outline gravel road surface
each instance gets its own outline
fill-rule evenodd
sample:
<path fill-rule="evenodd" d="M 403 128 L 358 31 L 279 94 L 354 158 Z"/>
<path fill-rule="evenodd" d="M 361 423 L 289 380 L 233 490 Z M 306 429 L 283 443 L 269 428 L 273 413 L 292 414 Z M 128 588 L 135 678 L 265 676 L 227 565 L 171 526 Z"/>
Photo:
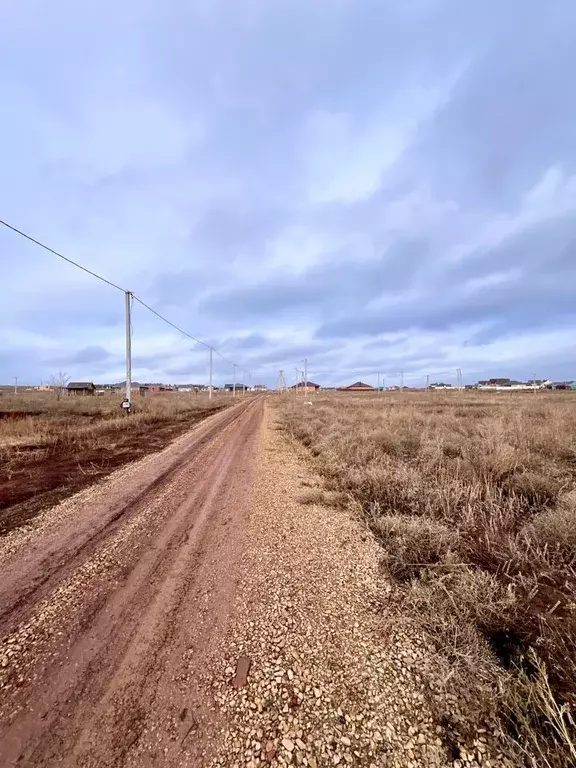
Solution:
<path fill-rule="evenodd" d="M 202 673 L 205 654 L 228 620 L 251 495 L 252 475 L 258 450 L 264 400 L 257 398 L 216 414 L 160 452 L 125 468 L 39 517 L 32 525 L 4 538 L 0 544 L 0 764 L 31 766 L 120 766 L 129 762 L 136 747 L 146 743 L 145 759 L 133 764 L 178 765 L 184 750 L 192 764 L 201 764 L 206 732 L 212 716 L 206 697 L 194 678 Z"/>

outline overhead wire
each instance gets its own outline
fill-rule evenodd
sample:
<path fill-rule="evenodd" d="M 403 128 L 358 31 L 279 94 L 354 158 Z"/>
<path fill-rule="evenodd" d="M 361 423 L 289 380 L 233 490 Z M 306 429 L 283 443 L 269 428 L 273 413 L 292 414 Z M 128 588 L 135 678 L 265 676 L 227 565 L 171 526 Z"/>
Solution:
<path fill-rule="evenodd" d="M 91 270 L 50 247 L 44 243 L 5 221 L 0 218 L 0 224 L 6 228 L 79 269 L 93 277 L 123 293 L 131 295 L 131 306 L 134 300 L 140 304 L 157 317 L 182 335 L 207 348 L 212 350 L 224 360 L 230 364 L 235 366 L 241 370 L 247 372 L 247 369 L 232 362 L 209 344 L 195 337 L 175 324 L 149 305 L 137 295 L 130 291 L 105 278 L 101 275 Z M 132 335 L 132 323 L 131 323 L 130 331 Z"/>
<path fill-rule="evenodd" d="M 99 280 L 116 289 L 126 294 L 127 290 L 76 262 L 22 231 L 11 225 L 0 218 L 0 224 L 5 227 L 53 254 Z"/>
<path fill-rule="evenodd" d="M 195 342 L 204 346 L 210 349 L 210 345 L 198 339 L 182 329 L 173 323 L 158 312 L 141 299 L 136 295 L 136 294 L 132 294 L 134 300 L 141 304 L 145 308 L 164 322 L 183 335 L 189 338 Z"/>

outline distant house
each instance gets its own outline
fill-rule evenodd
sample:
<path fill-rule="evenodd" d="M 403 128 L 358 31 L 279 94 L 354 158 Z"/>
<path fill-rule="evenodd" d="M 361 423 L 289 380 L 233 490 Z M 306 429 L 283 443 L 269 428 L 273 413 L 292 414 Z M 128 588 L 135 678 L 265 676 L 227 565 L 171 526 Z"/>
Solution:
<path fill-rule="evenodd" d="M 79 396 L 94 395 L 96 388 L 93 382 L 70 382 L 67 386 L 67 391 L 69 395 Z"/>
<path fill-rule="evenodd" d="M 234 390 L 238 392 L 239 391 L 243 391 L 244 389 L 248 389 L 244 384 L 240 383 L 232 384 L 234 383 L 229 383 L 222 386 L 225 391 L 233 392 Z"/>
<path fill-rule="evenodd" d="M 257 384 L 252 387 L 253 391 L 259 392 L 263 392 L 268 390 L 268 389 L 267 385 L 263 384 Z"/>
<path fill-rule="evenodd" d="M 572 391 L 576 390 L 576 382 L 572 381 L 573 382 L 568 381 L 564 382 L 549 382 L 547 386 L 548 389 L 559 390 L 572 390 Z"/>
<path fill-rule="evenodd" d="M 111 385 L 111 389 L 116 390 L 125 390 L 126 386 L 126 380 L 118 383 Z M 131 388 L 134 390 L 138 390 L 142 386 L 139 382 L 133 381 L 131 383 Z"/>
<path fill-rule="evenodd" d="M 480 380 L 476 386 L 477 389 L 482 389 L 503 391 L 522 391 L 533 390 L 534 388 L 541 389 L 547 388 L 552 383 L 548 380 L 535 379 L 523 382 L 506 378 L 492 378 L 488 380 Z"/>
<path fill-rule="evenodd" d="M 351 392 L 373 392 L 378 391 L 374 387 L 368 384 L 359 381 L 344 387 L 340 387 L 338 391 Z"/>
<path fill-rule="evenodd" d="M 291 389 L 298 392 L 306 390 L 308 391 L 312 391 L 316 392 L 320 389 L 320 385 L 310 381 L 304 382 L 301 381 L 291 387 Z"/>
<path fill-rule="evenodd" d="M 167 391 L 172 391 L 172 387 L 165 385 L 161 383 L 146 383 L 139 385 L 140 395 L 155 394 Z"/>
<path fill-rule="evenodd" d="M 144 394 L 145 391 L 143 385 L 135 381 L 131 381 L 131 395 L 140 394 L 138 395 Z M 111 385 L 112 392 L 119 393 L 125 393 L 126 389 L 126 381 L 124 381 Z"/>

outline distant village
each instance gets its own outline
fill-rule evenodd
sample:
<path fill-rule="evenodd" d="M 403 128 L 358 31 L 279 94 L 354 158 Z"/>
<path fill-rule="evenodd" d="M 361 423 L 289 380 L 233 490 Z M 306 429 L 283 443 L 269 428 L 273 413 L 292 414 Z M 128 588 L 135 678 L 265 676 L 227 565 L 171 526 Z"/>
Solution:
<path fill-rule="evenodd" d="M 123 396 L 126 390 L 126 381 L 113 384 L 97 384 L 88 381 L 78 382 L 71 381 L 67 383 L 53 384 L 43 384 L 35 386 L 0 385 L 0 392 L 47 392 L 58 391 L 62 394 L 77 396 L 115 394 Z M 209 384 L 182 384 L 140 383 L 132 380 L 131 385 L 132 394 L 143 396 L 171 392 L 182 392 L 195 394 L 209 390 Z M 248 386 L 242 383 L 232 384 L 221 386 L 212 385 L 212 391 L 235 392 L 264 392 L 268 390 L 267 386 L 263 384 Z"/>
<path fill-rule="evenodd" d="M 474 384 L 467 384 L 460 387 L 450 383 L 440 382 L 431 382 L 427 386 L 415 387 L 395 385 L 376 387 L 361 381 L 339 387 L 322 386 L 312 381 L 301 381 L 289 387 L 285 387 L 287 391 L 298 392 L 306 391 L 313 392 L 323 391 L 354 392 L 445 390 L 451 391 L 464 390 L 505 391 L 562 390 L 576 390 L 576 381 L 557 381 L 538 379 L 519 381 L 508 378 L 493 378 L 485 380 L 481 380 Z M 15 392 L 57 392 L 72 396 L 95 396 L 115 393 L 122 397 L 126 390 L 126 381 L 113 384 L 97 384 L 89 381 L 54 384 L 43 384 L 35 386 L 0 385 L 0 393 Z M 133 381 L 131 387 L 133 395 L 145 396 L 168 392 L 197 394 L 209 390 L 209 384 L 188 384 L 141 383 Z M 226 393 L 241 392 L 266 392 L 270 390 L 265 384 L 247 385 L 243 383 L 231 383 L 221 386 L 212 385 L 212 391 Z"/>
<path fill-rule="evenodd" d="M 516 391 L 532 391 L 536 389 L 559 390 L 576 390 L 576 381 L 562 382 L 554 382 L 550 380 L 535 379 L 523 382 L 507 378 L 492 378 L 487 380 L 481 380 L 474 384 L 463 385 L 459 387 L 449 383 L 439 382 L 434 382 L 422 387 L 412 387 L 396 385 L 375 387 L 361 381 L 346 386 L 336 387 L 322 387 L 323 391 L 358 392 L 399 391 L 420 391 L 424 389 L 435 390 L 461 390 Z M 317 391 L 321 389 L 319 384 L 310 381 L 296 383 L 289 389 L 298 391 L 306 389 L 310 391 Z"/>

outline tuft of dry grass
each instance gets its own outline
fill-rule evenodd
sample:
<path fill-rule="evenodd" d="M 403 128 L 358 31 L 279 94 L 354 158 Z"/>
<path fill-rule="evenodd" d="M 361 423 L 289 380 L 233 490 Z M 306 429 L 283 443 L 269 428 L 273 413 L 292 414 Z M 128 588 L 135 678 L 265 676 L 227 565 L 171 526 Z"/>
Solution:
<path fill-rule="evenodd" d="M 122 396 L 114 395 L 77 397 L 67 396 L 58 400 L 53 393 L 26 393 L 22 394 L 5 394 L 0 397 L 0 448 L 47 444 L 79 435 L 95 436 L 100 432 L 105 432 L 176 421 L 201 412 L 220 408 L 229 403 L 229 399 L 219 398 L 208 399 L 207 395 L 167 393 L 145 397 L 136 397 L 134 401 L 134 413 L 127 417 L 120 408 Z"/>
<path fill-rule="evenodd" d="M 517 756 L 527 764 L 564 768 L 575 762 L 576 727 L 571 713 L 576 711 L 576 397 L 570 393 L 396 393 L 317 396 L 306 410 L 297 398 L 283 398 L 284 427 L 310 450 L 329 492 L 346 499 L 365 515 L 383 546 L 383 565 L 395 583 L 404 610 L 424 627 L 449 666 L 454 688 L 467 691 L 471 717 L 493 717 L 495 709 Z"/>

